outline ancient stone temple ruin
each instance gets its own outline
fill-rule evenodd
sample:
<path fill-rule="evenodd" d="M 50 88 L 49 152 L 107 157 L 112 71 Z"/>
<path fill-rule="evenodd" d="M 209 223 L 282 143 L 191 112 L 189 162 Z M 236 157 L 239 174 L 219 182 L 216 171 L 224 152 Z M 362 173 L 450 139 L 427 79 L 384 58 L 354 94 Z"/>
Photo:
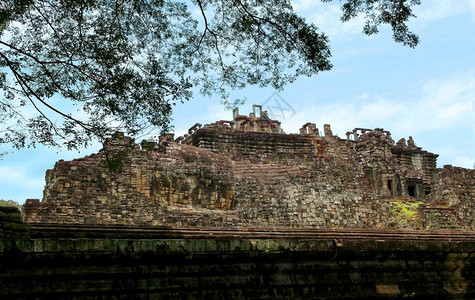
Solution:
<path fill-rule="evenodd" d="M 47 173 L 43 200 L 28 199 L 20 212 L 14 207 L 0 207 L 0 299 L 347 299 L 397 299 L 407 297 L 425 299 L 475 299 L 475 230 L 475 171 L 451 166 L 436 168 L 437 155 L 419 148 L 411 137 L 395 142 L 387 130 L 356 128 L 340 138 L 324 123 L 322 132 L 314 122 L 303 125 L 298 134 L 285 134 L 278 120 L 272 120 L 260 106 L 254 106 L 252 114 L 245 116 L 234 110 L 232 120 L 192 126 L 186 135 L 175 139 L 173 134 L 163 135 L 159 142 L 143 141 L 139 143 L 119 132 L 106 141 L 98 153 L 71 161 L 59 161 Z"/>
<path fill-rule="evenodd" d="M 250 116 L 240 115 L 236 108 L 233 112 L 233 120 L 192 126 L 186 135 L 176 138 L 171 134 L 162 136 L 159 142 L 143 141 L 138 145 L 131 138 L 118 133 L 106 141 L 99 153 L 70 161 L 59 160 L 54 167 L 46 172 L 46 184 L 42 201 L 29 198 L 23 208 L 23 220 L 28 223 L 212 226 L 228 227 L 239 226 L 272 226 L 330 228 L 442 229 L 475 230 L 475 171 L 451 166 L 436 167 L 437 155 L 417 147 L 412 137 L 394 142 L 390 132 L 379 128 L 374 129 L 356 128 L 346 133 L 346 137 L 341 138 L 333 134 L 330 125 L 324 124 L 322 134 L 315 123 L 305 123 L 298 134 L 284 134 L 279 121 L 270 119 L 261 106 L 255 105 Z"/>

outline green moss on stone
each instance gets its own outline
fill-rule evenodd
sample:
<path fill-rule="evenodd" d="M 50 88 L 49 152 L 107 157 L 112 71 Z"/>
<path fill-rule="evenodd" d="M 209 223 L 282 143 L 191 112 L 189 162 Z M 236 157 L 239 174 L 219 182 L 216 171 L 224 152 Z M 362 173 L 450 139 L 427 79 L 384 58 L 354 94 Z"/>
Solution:
<path fill-rule="evenodd" d="M 229 249 L 230 251 L 234 251 L 241 250 L 241 244 L 240 240 L 236 239 L 232 239 L 229 243 Z"/>
<path fill-rule="evenodd" d="M 102 251 L 104 250 L 103 241 L 102 239 L 92 239 L 94 240 L 89 240 L 88 246 L 88 250 L 91 251 Z"/>
<path fill-rule="evenodd" d="M 44 250 L 43 240 L 34 240 L 33 242 L 33 246 L 34 252 L 43 252 Z"/>
<path fill-rule="evenodd" d="M 155 240 L 154 243 L 154 251 L 157 252 L 163 252 L 167 248 L 167 244 L 165 240 Z"/>
<path fill-rule="evenodd" d="M 77 251 L 81 251 L 83 252 L 88 251 L 88 240 L 86 239 L 78 239 L 76 242 Z"/>
<path fill-rule="evenodd" d="M 251 242 L 247 240 L 242 240 L 241 239 L 240 244 L 241 251 L 250 251 L 252 247 Z"/>
<path fill-rule="evenodd" d="M 48 252 L 59 252 L 60 250 L 59 244 L 57 240 L 46 240 L 45 243 L 45 251 Z"/>
<path fill-rule="evenodd" d="M 206 241 L 201 239 L 189 239 L 191 240 L 187 240 L 185 245 L 185 249 L 187 253 L 202 253 L 206 251 Z"/>
<path fill-rule="evenodd" d="M 134 252 L 138 252 L 142 249 L 141 248 L 142 241 L 138 240 L 134 240 L 133 242 L 132 240 L 132 249 L 130 249 Z"/>
<path fill-rule="evenodd" d="M 141 246 L 140 250 L 144 252 L 152 252 L 154 251 L 154 247 L 155 245 L 154 241 L 148 240 L 143 240 L 141 244 Z"/>
<path fill-rule="evenodd" d="M 24 253 L 31 252 L 33 249 L 33 244 L 31 240 L 27 239 L 21 239 L 21 238 L 15 240 L 15 246 L 19 251 Z"/>
<path fill-rule="evenodd" d="M 173 252 L 184 252 L 186 248 L 186 241 L 184 240 L 167 240 L 166 245 L 166 251 Z"/>
<path fill-rule="evenodd" d="M 117 243 L 117 251 L 121 253 L 124 253 L 129 252 L 129 248 L 128 241 L 124 240 L 118 240 Z"/>
<path fill-rule="evenodd" d="M 112 240 L 108 239 L 104 239 L 103 242 L 104 251 L 106 251 L 110 252 L 114 249 L 116 248 L 114 246 L 113 248 L 113 244 Z"/>
<path fill-rule="evenodd" d="M 229 240 L 218 240 L 217 243 L 217 247 L 219 252 L 228 252 L 230 250 L 229 245 Z"/>
<path fill-rule="evenodd" d="M 266 252 L 266 253 L 278 251 L 280 247 L 279 246 L 279 242 L 276 240 L 258 240 L 256 244 L 256 249 L 259 251 Z"/>
<path fill-rule="evenodd" d="M 206 252 L 213 252 L 217 251 L 217 244 L 216 240 L 207 240 L 206 243 Z"/>

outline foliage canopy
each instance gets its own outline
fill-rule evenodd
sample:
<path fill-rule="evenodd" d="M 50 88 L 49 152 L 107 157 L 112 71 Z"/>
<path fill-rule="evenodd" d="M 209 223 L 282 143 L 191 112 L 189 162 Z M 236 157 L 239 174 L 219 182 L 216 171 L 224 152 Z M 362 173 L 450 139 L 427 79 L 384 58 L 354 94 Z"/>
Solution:
<path fill-rule="evenodd" d="M 194 86 L 204 95 L 219 94 L 226 105 L 233 106 L 229 91 L 250 85 L 269 86 L 278 89 L 302 75 L 309 76 L 331 69 L 329 40 L 317 27 L 295 13 L 290 0 L 197 0 L 183 1 L 161 0 L 8 0 L 0 3 L 0 143 L 9 143 L 18 148 L 40 143 L 49 146 L 65 146 L 69 149 L 85 146 L 93 138 L 102 139 L 118 129 L 136 135 L 151 127 L 167 131 L 173 104 L 190 100 Z M 368 21 L 362 31 L 367 34 L 375 34 L 382 23 L 392 26 L 395 41 L 414 47 L 419 39 L 409 31 L 405 23 L 413 15 L 411 8 L 421 3 L 417 0 L 346 0 L 342 6 L 342 21 L 347 21 L 362 13 Z"/>

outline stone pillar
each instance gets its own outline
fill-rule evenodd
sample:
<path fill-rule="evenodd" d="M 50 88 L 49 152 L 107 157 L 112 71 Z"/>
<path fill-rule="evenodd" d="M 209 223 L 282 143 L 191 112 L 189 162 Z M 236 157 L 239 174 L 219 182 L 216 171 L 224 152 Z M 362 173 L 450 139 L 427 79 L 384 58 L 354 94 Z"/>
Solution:
<path fill-rule="evenodd" d="M 333 136 L 331 128 L 332 127 L 328 124 L 324 124 L 324 136 L 327 137 L 331 137 Z"/>

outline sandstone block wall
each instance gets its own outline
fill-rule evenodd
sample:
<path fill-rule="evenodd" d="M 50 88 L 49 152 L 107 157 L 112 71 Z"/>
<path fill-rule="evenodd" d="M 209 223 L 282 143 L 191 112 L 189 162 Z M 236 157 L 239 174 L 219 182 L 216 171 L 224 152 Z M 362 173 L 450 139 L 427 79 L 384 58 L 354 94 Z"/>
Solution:
<path fill-rule="evenodd" d="M 191 135 L 177 143 L 168 138 L 159 143 L 144 142 L 139 146 L 131 139 L 120 134 L 108 140 L 99 153 L 69 162 L 60 160 L 47 174 L 43 201 L 28 200 L 23 208 L 25 222 L 99 224 L 222 226 L 286 226 L 297 227 L 443 229 L 473 230 L 473 170 L 438 171 L 434 168 L 436 155 L 399 141 L 396 146 L 388 133 L 381 130 L 370 130 L 358 136 L 358 140 L 344 140 L 332 135 L 320 136 L 314 130 L 312 134 L 275 134 L 263 132 L 244 132 L 219 125 L 195 129 Z"/>
<path fill-rule="evenodd" d="M 475 219 L 475 170 L 471 170 L 447 165 L 442 169 L 437 170 L 432 181 L 432 187 L 434 200 L 438 206 L 448 209 L 463 226 L 465 229 L 474 229 Z"/>
<path fill-rule="evenodd" d="M 475 240 L 474 233 L 456 232 L 428 232 L 373 230 L 344 230 L 276 228 L 255 228 L 142 227 L 33 224 L 22 224 L 17 208 L 0 208 L 0 299 L 92 299 L 211 298 L 296 298 L 300 299 L 383 298 L 403 298 L 407 297 L 473 299 L 475 294 L 473 265 L 475 257 L 473 252 Z"/>
<path fill-rule="evenodd" d="M 438 298 L 473 299 L 475 295 L 473 266 L 475 258 L 475 232 L 451 232 L 327 229 L 266 228 L 258 227 L 231 228 L 181 227 L 174 226 L 148 227 L 132 226 L 27 224 L 22 223 L 18 209 L 13 207 L 0 207 L 0 299 L 132 299 L 169 298 L 292 298 L 304 299 L 379 298 L 383 299 L 413 297 L 427 299 Z"/>

